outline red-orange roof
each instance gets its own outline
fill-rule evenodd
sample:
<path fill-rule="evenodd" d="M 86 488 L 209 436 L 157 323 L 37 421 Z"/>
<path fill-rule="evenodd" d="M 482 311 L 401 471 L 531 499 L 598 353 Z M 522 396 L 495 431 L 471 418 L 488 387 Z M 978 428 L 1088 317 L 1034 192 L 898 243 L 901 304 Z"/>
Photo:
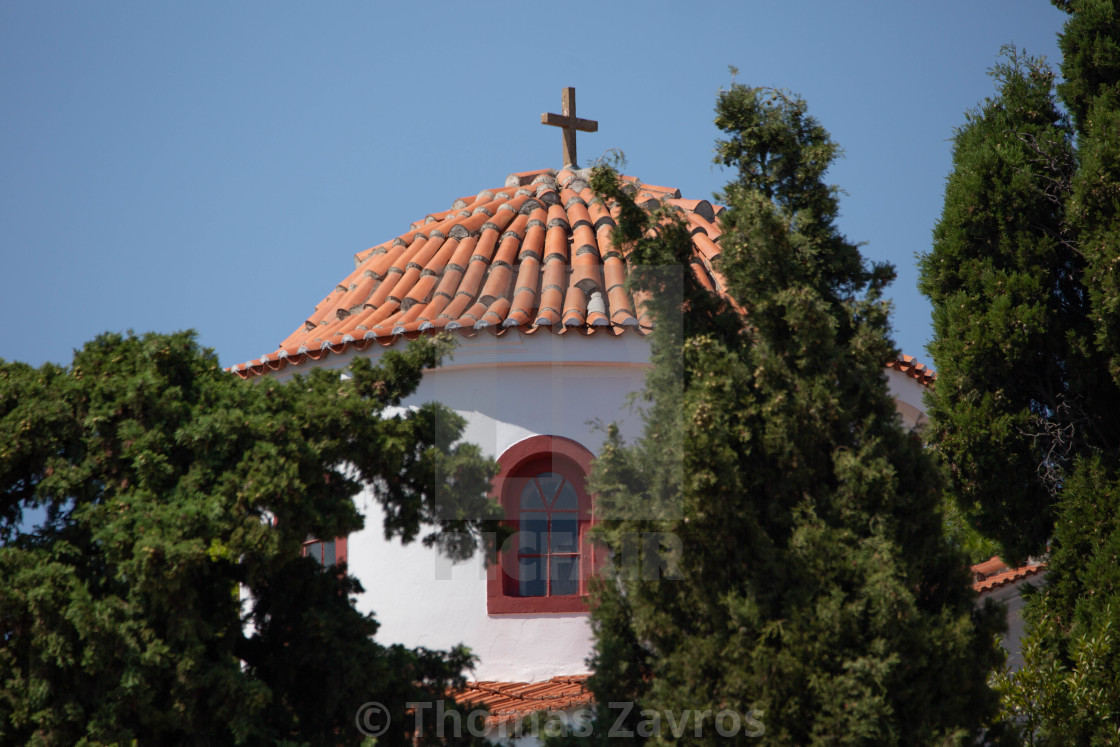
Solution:
<path fill-rule="evenodd" d="M 376 343 L 387 345 L 428 332 L 457 330 L 460 334 L 501 333 L 513 328 L 530 333 L 545 329 L 557 334 L 645 334 L 651 321 L 623 286 L 628 272 L 625 253 L 610 241 L 618 206 L 606 206 L 588 187 L 588 171 L 540 170 L 509 175 L 504 186 L 456 200 L 450 209 L 430 214 L 396 237 L 355 255 L 355 267 L 316 307 L 313 313 L 272 353 L 231 369 L 246 377 Z M 720 253 L 717 215 L 723 210 L 705 200 L 683 200 L 677 189 L 643 184 L 637 178 L 623 176 L 639 204 L 649 208 L 664 205 L 676 210 L 692 229 L 695 252 L 689 265 L 702 284 L 718 293 L 725 284 L 711 263 Z"/>
<path fill-rule="evenodd" d="M 539 170 L 508 175 L 504 186 L 455 200 L 451 208 L 426 215 L 398 236 L 354 255 L 355 266 L 274 352 L 230 368 L 243 379 L 352 350 L 364 350 L 375 343 L 386 346 L 427 333 L 455 331 L 461 335 L 503 334 L 512 328 L 530 334 L 546 329 L 555 334 L 646 334 L 651 323 L 640 302 L 625 291 L 626 253 L 610 241 L 618 206 L 606 204 L 590 190 L 588 170 Z M 714 264 L 721 251 L 718 215 L 725 209 L 704 200 L 682 199 L 678 189 L 645 184 L 634 177 L 622 176 L 638 204 L 648 209 L 665 206 L 679 213 L 691 230 L 694 250 L 689 267 L 702 285 L 716 293 L 727 286 Z M 886 365 L 929 385 L 937 375 L 908 355 Z"/>
<path fill-rule="evenodd" d="M 459 703 L 488 707 L 490 714 L 486 724 L 491 727 L 511 722 L 539 711 L 557 711 L 590 705 L 593 701 L 592 695 L 585 685 L 588 674 L 557 676 L 545 681 L 532 683 L 488 681 L 470 682 L 464 690 L 454 693 L 452 697 Z"/>

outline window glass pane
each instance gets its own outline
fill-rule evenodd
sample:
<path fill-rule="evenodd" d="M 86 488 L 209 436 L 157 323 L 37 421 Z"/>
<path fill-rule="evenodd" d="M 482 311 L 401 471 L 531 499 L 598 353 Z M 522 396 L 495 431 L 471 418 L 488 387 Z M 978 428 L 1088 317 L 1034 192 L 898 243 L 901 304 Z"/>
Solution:
<path fill-rule="evenodd" d="M 541 498 L 536 482 L 532 480 L 525 480 L 520 493 L 520 503 L 519 505 L 521 510 L 542 510 L 546 507 Z"/>
<path fill-rule="evenodd" d="M 548 514 L 543 512 L 521 512 L 520 517 L 519 530 L 522 532 L 530 532 L 543 534 L 548 531 Z"/>
<path fill-rule="evenodd" d="M 534 532 L 530 532 L 522 530 L 516 534 L 517 550 L 518 554 L 539 554 L 542 552 L 541 547 L 541 534 Z"/>
<path fill-rule="evenodd" d="M 578 510 L 578 497 L 574 487 L 570 482 L 565 481 L 553 505 L 554 509 L 567 510 Z"/>
<path fill-rule="evenodd" d="M 552 518 L 552 523 L 550 537 L 550 552 L 578 552 L 579 527 L 576 514 L 553 513 Z"/>
<path fill-rule="evenodd" d="M 545 596 L 547 592 L 546 580 L 544 574 L 544 564 L 547 558 L 538 557 L 534 558 L 519 558 L 519 594 L 524 597 L 531 596 Z"/>
<path fill-rule="evenodd" d="M 545 539 L 548 529 L 548 515 L 543 512 L 522 512 L 520 515 L 518 553 L 536 553 L 545 551 Z"/>
<path fill-rule="evenodd" d="M 336 560 L 335 541 L 322 543 L 323 553 L 323 564 L 330 566 L 335 564 Z"/>
<path fill-rule="evenodd" d="M 550 504 L 564 480 L 562 476 L 556 473 L 547 472 L 537 475 L 536 479 L 540 486 L 546 502 L 546 504 Z"/>
<path fill-rule="evenodd" d="M 579 559 L 577 555 L 572 557 L 553 557 L 551 565 L 552 574 L 551 583 L 551 596 L 579 594 Z"/>
<path fill-rule="evenodd" d="M 322 543 L 318 542 L 315 542 L 304 545 L 304 555 L 311 558 L 317 562 L 322 562 L 321 558 L 322 556 Z"/>

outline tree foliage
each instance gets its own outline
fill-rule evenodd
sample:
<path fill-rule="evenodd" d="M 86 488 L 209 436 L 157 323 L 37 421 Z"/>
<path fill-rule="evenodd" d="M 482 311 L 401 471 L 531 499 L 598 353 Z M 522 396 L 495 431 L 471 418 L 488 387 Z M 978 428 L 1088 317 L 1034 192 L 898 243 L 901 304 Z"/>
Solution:
<path fill-rule="evenodd" d="M 1024 669 L 1000 681 L 1008 717 L 1022 719 L 1025 741 L 1037 744 L 1112 744 L 1120 734 L 1120 652 L 1115 637 L 1120 609 L 1120 345 L 1120 14 L 1112 0 L 1069 0 L 1054 3 L 1070 15 L 1060 37 L 1063 79 L 1054 95 L 1053 75 L 1044 62 L 1009 49 L 994 70 L 998 89 L 955 135 L 954 164 L 932 250 L 922 260 L 922 289 L 933 301 L 935 338 L 931 348 L 939 376 L 930 407 L 933 445 L 948 466 L 953 489 L 981 530 L 1000 541 L 1011 558 L 1050 551 L 1045 588 L 1029 603 Z"/>
<path fill-rule="evenodd" d="M 1111 682 L 1114 678 L 1108 670 L 1117 644 L 1111 622 L 1107 621 L 1094 632 L 1072 636 L 1068 663 L 1060 659 L 1049 645 L 1056 632 L 1035 625 L 1021 643 L 1024 664 L 1016 674 L 1002 673 L 995 678 L 996 689 L 1001 692 L 1006 719 L 1020 727 L 1021 743 L 1033 746 L 1071 744 L 1115 744 L 1120 738 L 1120 726 L 1109 716 L 1116 711 Z"/>
<path fill-rule="evenodd" d="M 1058 89 L 1062 101 L 1071 113 L 1077 140 L 1078 167 L 1066 203 L 1069 223 L 1077 229 L 1079 247 L 1087 265 L 1085 284 L 1091 301 L 1097 348 L 1105 360 L 1114 381 L 1120 385 L 1120 222 L 1120 108 L 1120 11 L 1113 0 L 1078 0 L 1072 3 L 1071 14 L 1059 38 L 1063 56 L 1062 66 L 1063 82 Z M 1109 446 L 1118 448 L 1114 439 Z"/>
<path fill-rule="evenodd" d="M 591 475 L 602 539 L 611 550 L 614 571 L 598 588 L 592 617 L 596 638 L 592 688 L 600 705 L 599 723 L 609 725 L 621 715 L 605 704 L 632 700 L 639 705 L 621 725 L 640 738 L 652 735 L 641 710 L 687 719 L 679 738 L 661 721 L 661 742 L 722 743 L 713 717 L 726 708 L 762 723 L 765 741 L 777 744 L 888 744 L 967 740 L 992 712 L 996 700 L 985 679 L 1000 656 L 993 643 L 1001 618 L 994 608 L 974 609 L 964 558 L 947 543 L 941 527 L 939 474 L 916 434 L 903 431 L 887 389 L 883 363 L 898 354 L 888 337 L 888 306 L 880 296 L 894 269 L 868 263 L 836 227 L 837 191 L 822 180 L 839 149 L 801 101 L 783 92 L 735 85 L 719 96 L 716 123 L 727 135 L 717 146 L 717 161 L 739 172 L 724 191 L 718 271 L 727 280 L 720 296 L 706 291 L 686 268 L 693 259 L 689 231 L 667 212 L 645 217 L 609 172 L 600 172 L 593 186 L 623 207 L 615 240 L 628 248 L 632 287 L 648 292 L 654 317 L 651 373 L 646 383 L 646 428 L 642 439 L 627 446 L 613 429 Z M 744 728 L 737 738 L 758 744 Z"/>
<path fill-rule="evenodd" d="M 366 700 L 396 705 L 394 727 L 382 741 L 405 743 L 404 702 L 437 697 L 460 678 L 470 654 L 385 647 L 374 642 L 376 619 L 356 612 L 352 601 L 362 587 L 341 568 L 324 568 L 300 554 L 304 538 L 345 536 L 363 525 L 352 499 L 363 485 L 372 485 L 387 515 L 386 533 L 412 541 L 425 521 L 462 535 L 479 524 L 434 515 L 436 491 L 461 500 L 465 516 L 486 516 L 486 490 L 493 468 L 472 446 L 454 445 L 464 424 L 456 415 L 432 405 L 393 418 L 381 414 L 415 389 L 424 368 L 437 364 L 447 344 L 423 339 L 402 352 L 387 352 L 377 367 L 356 358 L 345 377 L 320 369 L 282 384 L 270 379 L 249 383 L 221 370 L 214 356 L 185 334 L 100 337 L 76 353 L 70 367 L 0 362 L 0 730 L 0 742 L 44 744 L 255 744 L 289 740 L 318 744 L 359 741 L 354 714 Z M 41 524 L 29 530 L 22 517 L 31 508 L 46 514 Z"/>
<path fill-rule="evenodd" d="M 1053 75 L 1043 62 L 1010 51 L 993 72 L 1001 93 L 973 112 L 954 138 L 954 170 L 946 186 L 945 208 L 934 234 L 933 249 L 921 258 L 921 288 L 933 304 L 934 339 L 930 346 L 939 379 L 928 399 L 932 442 L 948 469 L 957 500 L 971 510 L 982 531 L 1001 540 L 1010 559 L 1041 550 L 1052 532 L 1054 496 L 1083 439 L 1078 436 L 1092 429 L 1114 431 L 1120 424 L 1106 373 L 1094 358 L 1087 298 L 1083 288 L 1084 263 L 1065 218 L 1063 202 L 1074 168 L 1071 134 L 1052 97 Z"/>

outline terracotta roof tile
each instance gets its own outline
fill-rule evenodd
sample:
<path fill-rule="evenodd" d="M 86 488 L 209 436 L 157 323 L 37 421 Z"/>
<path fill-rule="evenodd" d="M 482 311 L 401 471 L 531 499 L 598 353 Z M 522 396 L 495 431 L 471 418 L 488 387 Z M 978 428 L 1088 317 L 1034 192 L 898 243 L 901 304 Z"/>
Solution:
<path fill-rule="evenodd" d="M 627 271 L 625 254 L 611 243 L 610 234 L 618 214 L 618 204 L 606 204 L 589 189 L 589 171 L 543 169 L 510 174 L 502 187 L 455 200 L 449 209 L 430 213 L 409 226 L 406 232 L 354 255 L 355 266 L 273 353 L 230 369 L 244 377 L 248 377 L 378 343 L 387 346 L 420 333 L 448 329 L 470 337 L 484 329 L 499 335 L 512 328 L 531 335 L 545 328 L 555 334 L 647 333 L 652 321 L 640 297 L 631 297 L 624 287 Z M 720 253 L 718 215 L 724 209 L 705 200 L 682 199 L 678 189 L 641 183 L 636 177 L 624 176 L 624 187 L 648 207 L 669 206 L 688 221 L 696 250 L 690 267 L 703 286 L 721 293 L 727 284 L 714 265 Z M 928 385 L 934 373 L 907 356 L 889 364 Z"/>
<path fill-rule="evenodd" d="M 455 701 L 465 705 L 486 706 L 491 714 L 486 723 L 490 728 L 509 723 L 539 711 L 557 711 L 589 705 L 593 702 L 592 695 L 586 687 L 586 680 L 589 675 L 555 676 L 545 681 L 532 683 L 516 682 L 481 681 L 468 683 L 465 689 L 452 694 Z"/>
<path fill-rule="evenodd" d="M 913 356 L 906 355 L 902 355 L 899 359 L 888 363 L 887 367 L 891 369 L 897 370 L 917 380 L 924 385 L 928 386 L 933 384 L 937 377 L 936 372 L 917 362 Z"/>
<path fill-rule="evenodd" d="M 706 259 L 711 261 L 718 257 L 721 251 L 714 241 L 704 232 L 693 233 L 693 242 L 701 255 Z"/>
<path fill-rule="evenodd" d="M 994 556 L 988 560 L 970 567 L 970 569 L 977 581 L 981 580 L 998 572 L 1007 569 L 1005 562 L 999 556 Z"/>
<path fill-rule="evenodd" d="M 586 296 L 583 290 L 578 286 L 573 284 L 568 287 L 564 300 L 563 309 L 563 322 L 564 326 L 579 326 L 584 324 L 586 311 Z"/>
<path fill-rule="evenodd" d="M 534 180 L 541 176 L 547 175 L 551 176 L 552 172 L 548 169 L 541 169 L 539 170 L 515 173 L 507 176 L 505 187 L 524 186 L 532 184 Z"/>
<path fill-rule="evenodd" d="M 692 200 L 677 198 L 668 198 L 666 202 L 683 210 L 690 216 L 702 221 L 701 226 L 705 228 L 710 227 L 715 218 L 715 214 L 711 203 L 706 200 Z"/>
<path fill-rule="evenodd" d="M 717 292 L 716 288 L 709 275 L 709 272 L 704 262 L 694 257 L 690 262 L 690 266 L 698 282 L 709 291 L 713 293 Z"/>

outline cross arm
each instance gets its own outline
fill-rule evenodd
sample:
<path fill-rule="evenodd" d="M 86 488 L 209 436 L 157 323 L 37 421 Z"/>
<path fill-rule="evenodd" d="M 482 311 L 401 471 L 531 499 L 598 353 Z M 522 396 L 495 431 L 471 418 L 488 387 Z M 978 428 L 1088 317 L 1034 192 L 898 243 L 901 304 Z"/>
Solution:
<path fill-rule="evenodd" d="M 576 118 L 550 113 L 541 114 L 541 124 L 563 127 L 572 127 L 577 130 L 588 132 L 597 132 L 598 126 L 597 121 L 580 118 Z"/>

